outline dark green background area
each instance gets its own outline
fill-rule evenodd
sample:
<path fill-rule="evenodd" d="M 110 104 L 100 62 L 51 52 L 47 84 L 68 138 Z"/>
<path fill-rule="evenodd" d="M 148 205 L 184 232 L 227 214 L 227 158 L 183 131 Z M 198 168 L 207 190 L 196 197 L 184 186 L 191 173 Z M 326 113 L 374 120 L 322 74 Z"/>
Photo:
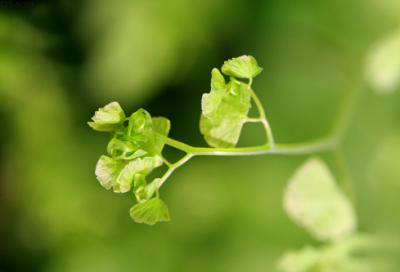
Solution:
<path fill-rule="evenodd" d="M 120 195 L 104 189 L 95 178 L 94 169 L 100 155 L 105 154 L 109 135 L 93 131 L 87 124 L 97 109 L 117 100 L 128 115 L 140 108 L 145 108 L 153 116 L 165 116 L 172 122 L 170 137 L 195 146 L 207 146 L 198 130 L 202 94 L 209 92 L 212 67 L 220 68 L 227 59 L 245 54 L 254 56 L 264 71 L 254 79 L 253 87 L 262 102 L 278 143 L 293 143 L 323 136 L 331 126 L 345 87 L 352 72 L 362 72 L 364 66 L 359 61 L 374 42 L 399 25 L 400 3 L 392 0 L 262 1 L 196 1 L 174 0 L 166 1 L 84 0 L 80 1 L 35 1 L 32 8 L 1 8 L 0 15 L 0 272 L 27 271 L 72 272 L 141 271 L 274 271 L 277 259 L 287 250 L 300 248 L 307 244 L 317 244 L 307 232 L 293 223 L 283 211 L 282 196 L 287 180 L 308 156 L 269 155 L 249 157 L 196 157 L 174 172 L 159 192 L 169 209 L 172 220 L 151 226 L 137 224 L 129 217 L 129 210 L 136 202 L 132 192 Z M 342 146 L 355 187 L 360 232 L 396 236 L 400 227 L 400 170 L 400 92 L 380 97 L 366 87 L 358 112 Z M 261 128 L 256 124 L 246 124 L 238 146 L 258 145 L 265 140 Z M 322 154 L 337 178 L 341 178 L 330 152 Z M 177 158 L 180 153 L 167 148 L 166 157 Z"/>

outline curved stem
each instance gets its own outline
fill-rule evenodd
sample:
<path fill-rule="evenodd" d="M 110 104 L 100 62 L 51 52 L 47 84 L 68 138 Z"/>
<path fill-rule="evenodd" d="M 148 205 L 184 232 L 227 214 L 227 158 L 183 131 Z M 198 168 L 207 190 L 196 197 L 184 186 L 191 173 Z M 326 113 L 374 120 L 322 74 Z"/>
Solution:
<path fill-rule="evenodd" d="M 166 173 L 165 173 L 161 179 L 161 180 L 157 188 L 159 189 L 165 181 L 172 173 L 173 171 L 189 160 L 193 155 L 188 153 L 182 159 L 175 163 L 169 166 L 169 168 Z M 159 134 L 158 136 L 160 136 Z"/>
<path fill-rule="evenodd" d="M 250 83 L 249 86 L 249 90 L 254 101 L 260 114 L 260 118 L 258 118 L 263 125 L 265 129 L 268 142 L 270 147 L 273 148 L 275 144 L 274 145 L 274 140 L 273 136 L 272 131 L 266 118 L 265 112 L 263 107 L 260 101 L 254 91 L 250 88 Z"/>
<path fill-rule="evenodd" d="M 272 148 L 268 143 L 260 146 L 239 148 L 208 148 L 194 147 L 180 142 L 159 134 L 156 135 L 163 140 L 167 145 L 183 151 L 194 156 L 208 155 L 223 156 L 234 156 L 251 155 L 274 154 L 299 155 L 320 152 L 332 149 L 340 143 L 333 137 L 322 138 L 314 141 L 294 144 L 277 144 Z"/>

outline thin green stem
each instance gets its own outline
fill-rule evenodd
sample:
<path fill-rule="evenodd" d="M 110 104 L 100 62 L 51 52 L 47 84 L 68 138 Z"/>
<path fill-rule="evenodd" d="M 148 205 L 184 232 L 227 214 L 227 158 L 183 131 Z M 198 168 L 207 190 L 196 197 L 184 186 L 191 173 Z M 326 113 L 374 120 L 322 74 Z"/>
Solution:
<path fill-rule="evenodd" d="M 251 155 L 274 154 L 299 155 L 321 152 L 332 149 L 339 144 L 335 138 L 329 137 L 323 138 L 313 141 L 295 144 L 276 144 L 272 149 L 268 143 L 260 146 L 239 148 L 208 148 L 194 147 L 172 139 L 157 133 L 158 137 L 170 146 L 183 151 L 194 156 L 210 155 L 221 156 L 236 156 Z"/>
<path fill-rule="evenodd" d="M 275 145 L 273 136 L 272 131 L 266 118 L 265 112 L 263 107 L 260 101 L 254 91 L 250 88 L 249 88 L 249 90 L 254 101 L 256 105 L 260 115 L 259 119 L 260 119 L 265 129 L 268 142 L 270 147 L 273 148 L 274 148 L 274 144 Z M 250 83 L 249 82 L 249 87 L 250 87 Z"/>
<path fill-rule="evenodd" d="M 177 162 L 173 164 L 167 163 L 169 169 L 164 175 L 158 187 L 162 185 L 172 172 L 194 156 L 202 156 L 206 155 L 215 156 L 236 156 L 251 155 L 274 154 L 297 155 L 302 155 L 322 152 L 335 149 L 339 147 L 342 141 L 343 136 L 354 116 L 359 101 L 362 88 L 360 77 L 356 75 L 356 78 L 345 92 L 345 98 L 335 119 L 330 130 L 325 137 L 319 138 L 311 141 L 293 144 L 281 144 L 275 143 L 270 126 L 267 120 L 263 106 L 251 88 L 252 78 L 249 82 L 248 88 L 260 114 L 260 118 L 248 118 L 244 122 L 262 122 L 266 132 L 268 142 L 260 146 L 237 148 L 212 148 L 194 147 L 167 137 L 157 133 L 156 134 L 165 144 L 185 152 L 187 155 Z M 351 190 L 351 186 L 347 186 Z"/>
<path fill-rule="evenodd" d="M 187 153 L 182 159 L 175 163 L 169 166 L 169 168 L 166 173 L 165 173 L 161 179 L 160 184 L 159 182 L 158 188 L 160 188 L 167 178 L 171 175 L 174 170 L 178 168 L 190 159 L 194 155 Z M 158 136 L 160 136 L 159 134 Z"/>

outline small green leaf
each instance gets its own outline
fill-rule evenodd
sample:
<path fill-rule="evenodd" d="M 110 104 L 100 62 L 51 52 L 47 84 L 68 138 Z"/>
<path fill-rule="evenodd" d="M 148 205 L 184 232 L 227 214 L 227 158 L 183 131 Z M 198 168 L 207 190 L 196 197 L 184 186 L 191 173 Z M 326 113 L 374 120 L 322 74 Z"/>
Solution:
<path fill-rule="evenodd" d="M 171 126 L 171 124 L 169 120 L 167 118 L 163 117 L 153 117 L 152 120 L 154 128 L 154 131 L 159 134 L 164 136 L 168 136 Z M 163 149 L 164 145 L 163 141 L 161 139 L 157 138 L 159 141 L 159 143 L 156 143 L 156 148 L 159 153 L 161 153 L 162 149 Z"/>
<path fill-rule="evenodd" d="M 378 93 L 389 93 L 399 88 L 400 84 L 400 30 L 391 33 L 380 40 L 372 46 L 367 56 L 365 72 L 366 78 L 373 88 Z"/>
<path fill-rule="evenodd" d="M 247 86 L 247 85 L 242 82 L 239 81 L 232 77 L 231 77 L 229 82 L 226 87 L 227 87 L 227 91 L 228 95 L 237 99 L 247 108 L 251 108 L 251 102 L 250 104 L 251 96 L 250 92 Z"/>
<path fill-rule="evenodd" d="M 144 189 L 145 189 L 146 185 L 145 176 L 141 174 L 135 174 L 134 177 L 134 183 L 133 181 L 134 186 L 134 190 L 133 190 L 137 199 L 137 200 L 139 203 L 144 201 L 148 199 L 148 197 L 146 197 L 146 193 Z"/>
<path fill-rule="evenodd" d="M 147 201 L 138 204 L 132 207 L 130 211 L 130 214 L 133 220 L 138 223 L 144 223 L 149 225 L 153 225 L 159 221 L 169 221 L 170 219 L 169 213 L 168 209 L 162 200 L 158 198 L 154 198 Z"/>
<path fill-rule="evenodd" d="M 284 195 L 284 206 L 286 211 L 292 219 L 294 221 L 305 228 L 318 239 L 322 241 L 344 239 L 356 230 L 357 222 L 355 212 L 351 203 L 344 195 L 337 185 L 333 176 L 327 166 L 321 159 L 315 158 L 311 158 L 299 168 L 296 172 L 290 179 Z"/>
<path fill-rule="evenodd" d="M 117 178 L 124 166 L 123 162 L 117 161 L 107 156 L 102 155 L 97 163 L 95 173 L 101 185 L 107 189 L 110 189 L 116 182 Z"/>
<path fill-rule="evenodd" d="M 262 70 L 263 69 L 258 66 L 257 62 L 254 57 L 245 55 L 240 57 L 231 59 L 232 60 L 225 61 L 224 64 L 221 69 L 223 73 L 229 76 L 231 76 L 239 78 L 252 78 L 258 75 Z"/>
<path fill-rule="evenodd" d="M 132 186 L 132 183 L 136 174 L 141 174 L 145 176 L 149 173 L 155 168 L 158 161 L 159 160 L 154 157 L 147 157 L 143 158 L 139 158 L 133 161 L 132 161 L 127 165 L 122 170 L 117 178 L 117 183 L 121 185 L 122 189 L 126 190 L 123 192 L 125 192 L 129 191 Z"/>
<path fill-rule="evenodd" d="M 121 124 L 125 121 L 125 115 L 122 109 L 119 104 L 120 103 L 115 102 L 111 102 L 103 108 L 100 108 L 99 111 L 96 111 L 95 116 L 91 119 L 95 122 L 88 122 L 89 126 L 98 131 L 112 131 Z"/>
<path fill-rule="evenodd" d="M 235 146 L 238 142 L 243 124 L 247 117 L 248 109 L 241 104 L 240 101 L 229 96 L 224 96 L 224 97 L 220 104 L 213 120 L 209 119 L 202 114 L 200 121 L 200 130 L 208 144 L 213 147 L 224 148 L 230 148 Z"/>
<path fill-rule="evenodd" d="M 203 94 L 202 101 L 202 109 L 204 116 L 212 120 L 213 119 L 219 105 L 225 93 L 225 82 L 224 78 L 221 74 L 218 69 L 214 68 L 212 71 L 211 87 L 211 91 L 207 94 Z"/>
<path fill-rule="evenodd" d="M 154 192 L 158 189 L 158 185 L 160 184 L 161 180 L 160 178 L 156 178 L 158 179 L 154 179 L 154 181 L 147 185 L 147 188 L 146 186 L 145 191 L 147 199 L 148 199 L 153 196 Z"/>

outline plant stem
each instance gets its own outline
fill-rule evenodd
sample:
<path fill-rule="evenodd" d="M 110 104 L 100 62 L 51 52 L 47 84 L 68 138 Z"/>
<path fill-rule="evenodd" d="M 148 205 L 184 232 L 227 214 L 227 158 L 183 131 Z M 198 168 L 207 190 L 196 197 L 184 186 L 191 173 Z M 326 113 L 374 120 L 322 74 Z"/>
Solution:
<path fill-rule="evenodd" d="M 160 184 L 159 182 L 158 188 L 160 188 L 167 178 L 171 175 L 173 171 L 189 160 L 193 155 L 188 153 L 182 159 L 175 163 L 169 166 L 169 168 L 166 173 L 165 173 L 161 179 Z M 161 135 L 156 134 L 159 136 Z"/>
<path fill-rule="evenodd" d="M 263 125 L 265 129 L 267 138 L 269 145 L 270 148 L 274 148 L 274 144 L 275 145 L 273 136 L 272 131 L 266 118 L 265 112 L 263 107 L 260 101 L 255 93 L 251 88 L 252 79 L 251 78 L 248 86 L 248 90 L 249 90 L 254 101 L 256 105 L 260 115 L 260 117 L 258 118 Z"/>
<path fill-rule="evenodd" d="M 156 135 L 168 145 L 175 148 L 183 151 L 194 156 L 208 155 L 223 156 L 234 156 L 251 155 L 274 154 L 298 155 L 321 152 L 332 149 L 340 143 L 333 137 L 322 138 L 314 141 L 294 144 L 276 144 L 272 149 L 268 143 L 260 146 L 239 148 L 208 148 L 194 147 L 172 139 L 162 135 L 158 134 Z"/>

